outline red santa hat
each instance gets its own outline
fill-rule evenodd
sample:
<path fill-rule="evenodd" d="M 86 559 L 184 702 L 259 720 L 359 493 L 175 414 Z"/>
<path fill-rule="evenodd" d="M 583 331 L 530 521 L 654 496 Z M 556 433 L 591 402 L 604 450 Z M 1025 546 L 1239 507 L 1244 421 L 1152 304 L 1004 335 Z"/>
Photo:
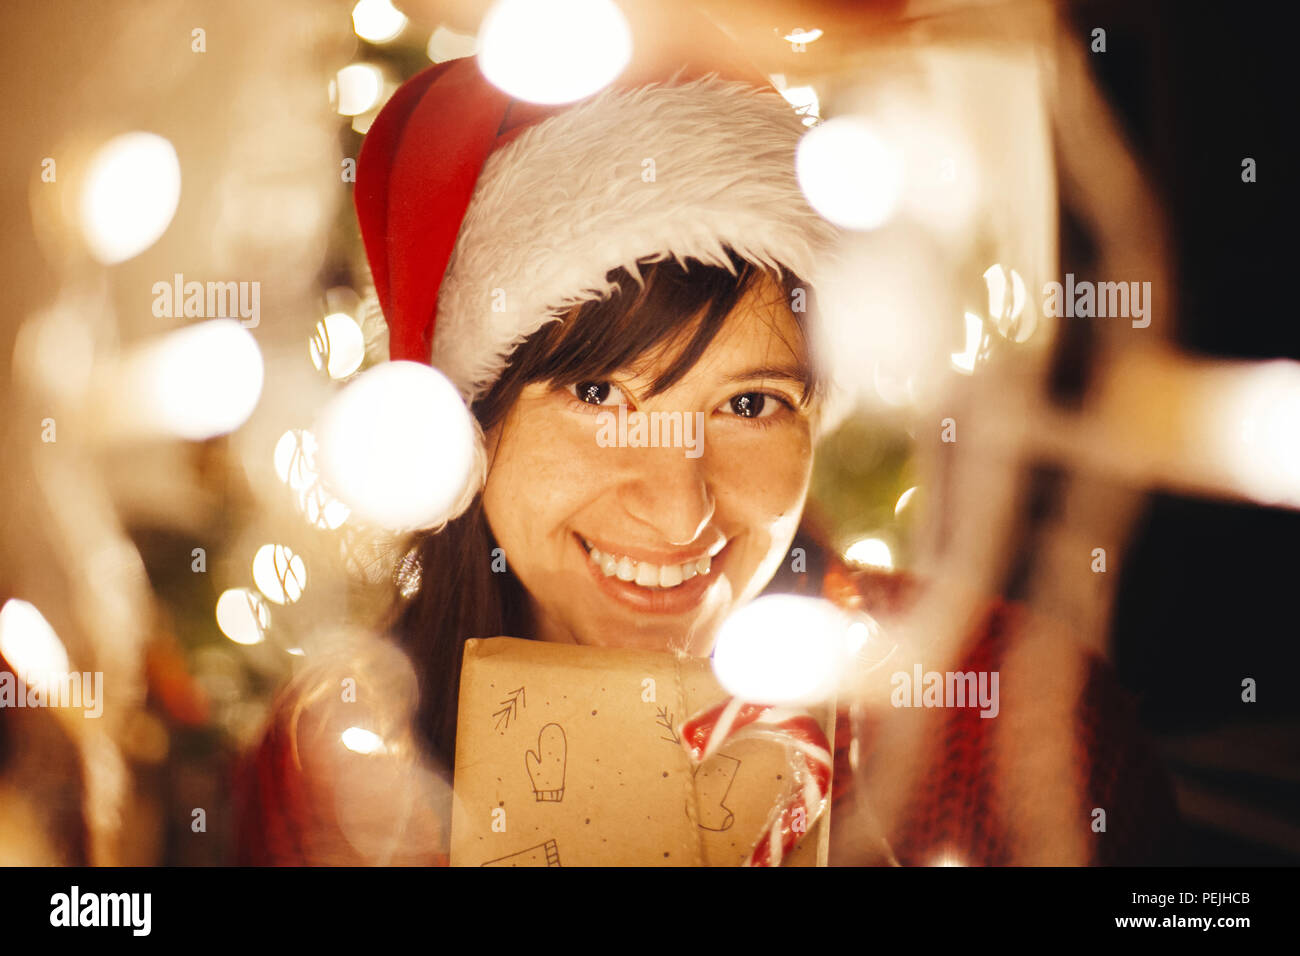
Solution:
<path fill-rule="evenodd" d="M 635 60 L 613 85 L 572 105 L 543 107 L 514 100 L 487 81 L 473 57 L 444 62 L 426 69 L 399 88 L 374 120 L 360 151 L 354 199 L 377 296 L 388 326 L 390 358 L 431 364 L 448 377 L 468 406 L 493 385 L 518 345 L 548 321 L 560 320 L 576 305 L 613 294 L 607 274 L 620 266 L 639 275 L 638 261 L 675 258 L 732 268 L 726 250 L 767 269 L 788 269 L 814 285 L 818 262 L 834 243 L 835 229 L 808 207 L 795 176 L 795 149 L 806 127 L 792 106 L 712 26 L 696 22 L 641 34 Z M 463 512 L 478 487 L 467 488 L 451 515 Z M 482 447 L 476 472 L 484 474 Z"/>
<path fill-rule="evenodd" d="M 728 267 L 727 246 L 749 262 L 775 269 L 782 266 L 811 281 L 818 258 L 833 240 L 833 229 L 806 204 L 795 177 L 794 150 L 805 128 L 793 108 L 720 37 L 701 55 L 698 28 L 692 31 L 696 52 L 656 48 L 600 93 L 566 107 L 540 107 L 515 101 L 486 81 L 473 57 L 445 62 L 425 70 L 400 87 L 374 121 L 360 154 L 354 200 L 379 302 L 389 327 L 390 358 L 434 364 L 470 402 L 496 382 L 514 348 L 545 323 L 562 317 L 575 305 L 613 292 L 606 273 L 621 266 L 637 274 L 637 260 L 677 258 Z"/>

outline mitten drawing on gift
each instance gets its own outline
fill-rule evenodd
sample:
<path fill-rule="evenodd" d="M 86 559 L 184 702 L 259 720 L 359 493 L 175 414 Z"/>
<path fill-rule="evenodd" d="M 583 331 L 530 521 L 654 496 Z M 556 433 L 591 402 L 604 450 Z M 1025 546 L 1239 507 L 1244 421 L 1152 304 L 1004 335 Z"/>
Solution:
<path fill-rule="evenodd" d="M 567 746 L 565 734 L 560 724 L 550 723 L 542 728 L 539 734 L 537 751 L 526 752 L 526 767 L 537 801 L 559 802 L 563 799 Z"/>

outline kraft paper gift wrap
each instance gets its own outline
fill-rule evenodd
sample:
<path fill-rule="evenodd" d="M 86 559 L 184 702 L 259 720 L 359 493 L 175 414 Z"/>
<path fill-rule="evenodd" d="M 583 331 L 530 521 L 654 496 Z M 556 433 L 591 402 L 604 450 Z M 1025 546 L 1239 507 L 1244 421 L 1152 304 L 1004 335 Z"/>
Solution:
<path fill-rule="evenodd" d="M 696 770 L 677 733 L 686 719 L 729 697 L 714 678 L 709 661 L 662 653 L 495 638 L 466 642 L 460 692 L 450 862 L 458 866 L 740 866 L 795 782 L 785 744 L 770 740 L 741 740 L 727 743 Z M 829 804 L 784 862 L 788 866 L 825 865 L 829 830 Z M 834 706 L 828 703 L 810 711 L 833 742 Z"/>

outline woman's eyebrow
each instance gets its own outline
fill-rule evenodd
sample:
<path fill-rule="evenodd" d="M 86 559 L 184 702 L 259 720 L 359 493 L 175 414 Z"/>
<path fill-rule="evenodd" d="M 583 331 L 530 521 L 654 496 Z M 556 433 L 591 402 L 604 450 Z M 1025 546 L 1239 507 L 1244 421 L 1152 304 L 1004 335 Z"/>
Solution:
<path fill-rule="evenodd" d="M 805 387 L 808 386 L 810 377 L 806 372 L 792 366 L 761 366 L 726 376 L 722 380 L 724 384 L 729 384 L 756 379 L 771 379 L 782 380 Z"/>

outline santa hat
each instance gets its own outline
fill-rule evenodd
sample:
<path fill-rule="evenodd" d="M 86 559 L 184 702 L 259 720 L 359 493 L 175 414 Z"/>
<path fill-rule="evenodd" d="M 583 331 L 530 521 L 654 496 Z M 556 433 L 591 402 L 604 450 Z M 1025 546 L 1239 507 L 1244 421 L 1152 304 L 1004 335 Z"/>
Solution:
<path fill-rule="evenodd" d="M 732 269 L 726 250 L 767 269 L 787 269 L 814 285 L 819 260 L 834 244 L 835 230 L 807 205 L 795 176 L 795 147 L 806 128 L 794 108 L 715 31 L 700 55 L 698 26 L 690 31 L 696 51 L 657 49 L 639 58 L 611 87 L 569 106 L 541 107 L 513 100 L 486 80 L 473 57 L 428 67 L 397 90 L 370 126 L 358 162 L 355 203 L 379 304 L 388 325 L 390 358 L 431 364 L 447 376 L 468 405 L 491 387 L 522 340 L 583 302 L 608 297 L 615 288 L 606 275 L 620 266 L 639 276 L 638 260 L 689 259 Z"/>

